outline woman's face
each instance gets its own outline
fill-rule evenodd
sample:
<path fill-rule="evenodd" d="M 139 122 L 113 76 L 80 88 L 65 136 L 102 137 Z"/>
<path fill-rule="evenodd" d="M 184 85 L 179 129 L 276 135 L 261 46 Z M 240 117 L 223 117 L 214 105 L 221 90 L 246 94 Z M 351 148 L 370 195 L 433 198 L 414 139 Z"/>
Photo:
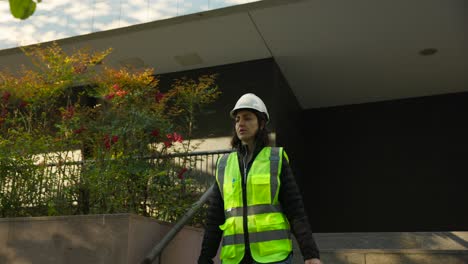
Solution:
<path fill-rule="evenodd" d="M 240 110 L 236 113 L 235 122 L 235 128 L 237 136 L 241 140 L 243 144 L 251 144 L 254 142 L 256 133 L 259 129 L 259 125 L 257 117 L 253 112 L 246 110 Z"/>

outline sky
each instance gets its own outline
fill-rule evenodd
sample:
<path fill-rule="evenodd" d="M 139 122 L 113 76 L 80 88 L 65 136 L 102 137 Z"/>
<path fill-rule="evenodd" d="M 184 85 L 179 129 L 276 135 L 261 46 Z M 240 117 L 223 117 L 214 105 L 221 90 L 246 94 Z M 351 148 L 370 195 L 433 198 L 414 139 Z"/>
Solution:
<path fill-rule="evenodd" d="M 35 13 L 29 18 L 25 20 L 16 19 L 10 14 L 8 1 L 0 1 L 0 50 L 60 39 L 123 27 L 190 14 L 235 5 L 258 1 L 256 0 L 82 0 L 78 1 L 46 0 L 38 4 Z"/>

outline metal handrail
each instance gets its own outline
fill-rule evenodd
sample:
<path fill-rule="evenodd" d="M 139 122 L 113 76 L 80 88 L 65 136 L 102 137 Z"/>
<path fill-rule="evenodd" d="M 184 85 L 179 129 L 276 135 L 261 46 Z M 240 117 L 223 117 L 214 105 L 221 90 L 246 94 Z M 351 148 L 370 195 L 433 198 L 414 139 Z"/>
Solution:
<path fill-rule="evenodd" d="M 212 192 L 215 187 L 214 183 L 201 197 L 197 202 L 195 202 L 192 206 L 182 217 L 174 226 L 163 238 L 151 251 L 143 260 L 140 264 L 152 264 L 155 259 L 161 254 L 163 250 L 172 240 L 177 234 L 184 226 L 193 216 L 208 199 Z"/>
<path fill-rule="evenodd" d="M 196 214 L 203 204 L 205 204 L 212 193 L 214 188 L 216 187 L 216 183 L 209 187 L 206 191 L 200 198 L 197 202 L 194 203 L 191 207 L 162 239 L 150 252 L 143 260 L 140 264 L 152 264 L 161 253 L 172 240 L 190 219 Z M 188 154 L 182 153 L 166 154 L 165 157 L 172 157 L 195 156 L 203 155 L 224 154 L 232 152 L 232 149 L 228 149 L 226 150 L 206 151 L 192 152 Z"/>

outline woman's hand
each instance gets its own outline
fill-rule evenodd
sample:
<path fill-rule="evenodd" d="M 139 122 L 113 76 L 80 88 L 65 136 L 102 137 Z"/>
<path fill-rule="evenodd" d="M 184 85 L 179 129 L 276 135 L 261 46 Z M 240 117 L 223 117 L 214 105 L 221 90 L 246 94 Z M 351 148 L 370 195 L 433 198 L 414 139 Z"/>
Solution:
<path fill-rule="evenodd" d="M 321 259 L 313 258 L 315 259 L 311 259 L 305 260 L 304 264 L 322 264 L 320 260 Z"/>

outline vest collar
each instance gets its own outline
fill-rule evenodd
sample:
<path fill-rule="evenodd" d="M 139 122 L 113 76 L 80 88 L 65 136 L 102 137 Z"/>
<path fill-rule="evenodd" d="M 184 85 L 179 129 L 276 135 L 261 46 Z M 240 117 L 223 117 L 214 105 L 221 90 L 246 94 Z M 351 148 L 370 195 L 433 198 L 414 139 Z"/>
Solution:
<path fill-rule="evenodd" d="M 244 145 L 242 143 L 238 149 L 236 149 L 239 155 L 241 155 L 243 157 L 248 154 L 249 148 L 248 150 L 248 145 Z M 265 146 L 255 144 L 254 151 L 252 153 L 252 159 L 254 159 L 258 154 L 264 147 Z"/>

